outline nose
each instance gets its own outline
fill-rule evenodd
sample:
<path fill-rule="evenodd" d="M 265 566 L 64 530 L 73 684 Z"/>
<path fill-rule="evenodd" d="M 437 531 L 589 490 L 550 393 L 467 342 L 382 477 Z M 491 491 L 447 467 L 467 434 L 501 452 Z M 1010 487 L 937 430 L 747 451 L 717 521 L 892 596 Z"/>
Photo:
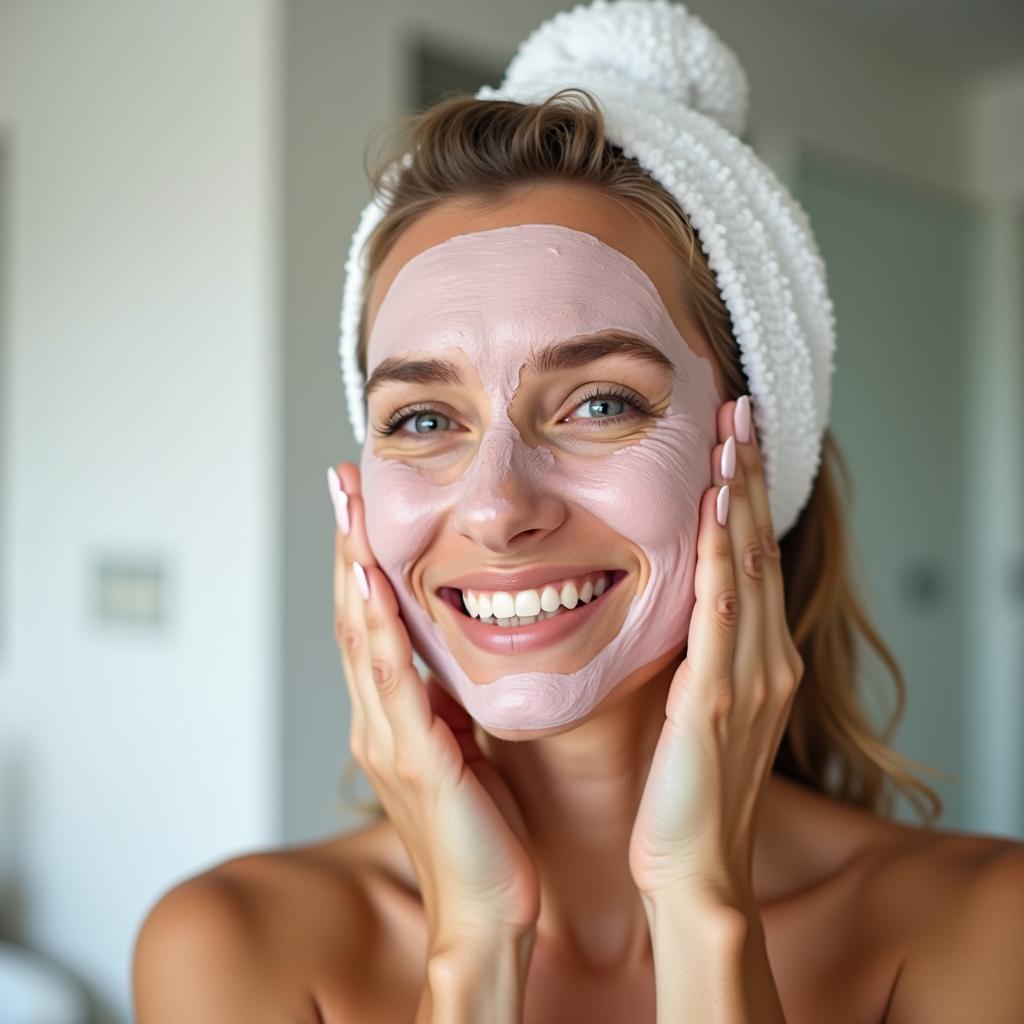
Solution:
<path fill-rule="evenodd" d="M 504 417 L 489 423 L 461 487 L 452 525 L 457 532 L 496 553 L 512 552 L 532 540 L 540 539 L 561 525 L 566 515 L 565 501 L 554 490 L 554 457 L 548 448 L 526 446 L 513 422 Z"/>

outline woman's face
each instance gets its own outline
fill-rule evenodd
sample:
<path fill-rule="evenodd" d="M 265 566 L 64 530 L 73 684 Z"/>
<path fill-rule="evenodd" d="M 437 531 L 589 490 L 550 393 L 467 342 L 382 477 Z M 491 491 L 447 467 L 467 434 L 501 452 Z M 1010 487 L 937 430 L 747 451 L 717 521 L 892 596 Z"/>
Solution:
<path fill-rule="evenodd" d="M 407 226 L 379 270 L 367 307 L 368 432 L 360 462 L 369 542 L 397 597 L 414 645 L 445 687 L 485 729 L 504 738 L 567 727 L 592 714 L 618 684 L 650 667 L 651 675 L 684 649 L 693 604 L 698 504 L 711 479 L 710 459 L 724 387 L 711 351 L 682 308 L 680 260 L 655 227 L 589 188 L 545 184 L 489 210 L 449 202 Z M 479 614 L 486 614 L 486 597 L 504 591 L 526 616 L 537 607 L 531 589 L 545 606 L 561 598 L 561 610 L 530 625 L 509 627 L 472 618 L 464 609 L 463 590 Z M 566 608 L 587 579 L 606 588 L 588 603 Z"/>

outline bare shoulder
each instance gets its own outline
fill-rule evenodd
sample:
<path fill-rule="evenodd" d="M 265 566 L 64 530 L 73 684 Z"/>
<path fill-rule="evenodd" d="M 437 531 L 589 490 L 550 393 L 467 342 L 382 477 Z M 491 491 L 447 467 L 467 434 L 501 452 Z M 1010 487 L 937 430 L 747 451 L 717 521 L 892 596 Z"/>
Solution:
<path fill-rule="evenodd" d="M 887 821 L 880 829 L 865 872 L 860 896 L 877 908 L 888 908 L 888 918 L 904 930 L 908 944 L 916 944 L 962 903 L 982 880 L 1013 873 L 1013 865 L 1019 862 L 1024 845 L 1010 839 L 958 831 L 922 828 Z"/>
<path fill-rule="evenodd" d="M 331 1000 L 358 986 L 377 916 L 359 856 L 364 831 L 313 844 L 236 856 L 173 886 L 149 909 L 136 938 L 131 967 L 137 1024 L 152 1024 L 218 1021 L 289 1021 L 299 1024 L 322 1022 L 319 989 L 328 984 Z"/>
<path fill-rule="evenodd" d="M 1010 839 L 955 832 L 923 831 L 917 837 L 907 837 L 905 848 L 891 858 L 879 874 L 876 899 L 890 901 L 905 932 L 905 954 L 893 986 L 885 1024 L 937 1024 L 965 1020 L 984 1020 L 990 1024 L 1008 1024 L 1024 1020 L 1024 979 L 1021 975 L 1020 951 L 1024 946 L 1024 844 Z"/>

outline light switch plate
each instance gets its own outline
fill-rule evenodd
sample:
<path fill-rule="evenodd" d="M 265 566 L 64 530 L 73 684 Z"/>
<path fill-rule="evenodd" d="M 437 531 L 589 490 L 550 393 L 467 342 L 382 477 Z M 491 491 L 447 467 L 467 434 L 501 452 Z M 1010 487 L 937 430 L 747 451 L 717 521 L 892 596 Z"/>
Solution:
<path fill-rule="evenodd" d="M 106 623 L 154 626 L 160 626 L 167 614 L 167 575 L 163 561 L 156 557 L 106 554 L 97 558 L 94 568 L 94 587 L 96 612 L 99 620 Z"/>

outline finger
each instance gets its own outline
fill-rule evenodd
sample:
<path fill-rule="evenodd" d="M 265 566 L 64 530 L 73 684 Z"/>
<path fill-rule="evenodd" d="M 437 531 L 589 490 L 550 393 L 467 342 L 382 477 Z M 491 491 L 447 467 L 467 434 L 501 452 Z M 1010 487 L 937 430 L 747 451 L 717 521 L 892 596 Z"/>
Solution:
<path fill-rule="evenodd" d="M 340 467 L 330 466 L 327 470 L 327 483 L 329 495 L 333 505 L 335 513 L 336 524 L 340 535 L 347 535 L 350 529 L 348 510 L 348 497 L 338 473 Z"/>
<path fill-rule="evenodd" d="M 351 707 L 350 742 L 354 750 L 358 746 L 365 727 L 365 715 L 362 698 L 355 684 L 355 670 L 352 660 L 350 650 L 357 639 L 353 637 L 345 611 L 348 576 L 352 574 L 344 559 L 343 537 L 339 530 L 336 535 L 335 568 L 334 572 L 335 638 L 339 651 L 343 676 Z"/>
<path fill-rule="evenodd" d="M 366 754 L 371 747 L 383 757 L 389 757 L 393 748 L 393 738 L 387 718 L 373 689 L 372 675 L 366 630 L 366 615 L 360 583 L 365 583 L 365 574 L 360 557 L 371 565 L 374 561 L 365 532 L 364 508 L 360 492 L 360 475 L 357 467 L 349 461 L 336 466 L 336 479 L 328 481 L 337 508 L 338 504 L 334 484 L 340 492 L 344 513 L 339 519 L 340 563 L 336 571 L 336 601 L 341 607 L 341 650 L 346 681 L 349 688 L 353 711 L 352 745 L 354 753 Z"/>
<path fill-rule="evenodd" d="M 361 493 L 361 482 L 358 468 L 351 463 L 342 463 L 338 468 L 338 474 L 342 485 L 347 495 L 347 509 L 351 527 L 345 539 L 345 556 L 348 563 L 359 562 L 364 568 L 377 565 L 375 556 L 370 546 L 366 531 L 365 501 Z"/>
<path fill-rule="evenodd" d="M 350 521 L 347 497 L 342 488 L 337 467 L 329 467 L 327 473 L 327 483 L 330 498 L 334 507 L 337 529 L 335 533 L 334 592 L 334 633 L 340 656 L 343 678 L 348 693 L 351 710 L 350 733 L 350 745 L 355 753 L 363 742 L 362 738 L 365 725 L 365 715 L 362 699 L 354 683 L 355 673 L 348 646 L 355 640 L 347 626 L 346 608 L 347 579 L 351 571 L 344 557 L 344 544 L 346 535 L 350 530 Z"/>
<path fill-rule="evenodd" d="M 716 517 L 720 486 L 714 486 L 705 492 L 701 500 L 695 579 L 696 602 L 689 631 L 685 664 L 702 689 L 712 688 L 731 679 L 738 617 L 738 603 L 735 589 L 732 551 L 728 527 L 720 525 Z"/>
<path fill-rule="evenodd" d="M 368 654 L 377 699 L 393 733 L 395 757 L 407 759 L 410 764 L 424 764 L 429 756 L 430 738 L 434 717 L 423 681 L 412 660 L 412 645 L 406 628 L 400 617 L 400 608 L 389 581 L 379 568 L 371 566 L 365 569 L 370 595 L 365 605 L 365 616 Z"/>
<path fill-rule="evenodd" d="M 345 492 L 349 497 L 356 496 L 361 496 L 361 475 L 359 467 L 351 462 L 342 462 L 336 467 L 341 486 Z"/>
<path fill-rule="evenodd" d="M 436 716 L 443 719 L 448 725 L 459 744 L 464 760 L 468 763 L 485 758 L 477 739 L 475 729 L 475 722 L 465 709 L 443 686 L 438 677 L 431 672 L 428 676 L 425 685 L 432 712 Z"/>
<path fill-rule="evenodd" d="M 363 708 L 366 731 L 364 735 L 368 753 L 372 750 L 383 762 L 390 763 L 394 750 L 394 738 L 391 726 L 377 693 L 372 670 L 371 655 L 366 613 L 367 605 L 363 589 L 368 583 L 365 572 L 358 562 L 353 562 L 347 575 L 346 586 L 346 637 L 351 669 L 351 682 L 358 692 Z"/>
<path fill-rule="evenodd" d="M 764 465 L 755 429 L 752 425 L 749 445 L 740 445 L 739 460 L 742 464 L 755 525 L 765 557 L 764 596 L 767 664 L 771 669 L 782 669 L 791 667 L 789 650 L 792 642 L 785 609 L 785 591 L 780 552 L 772 519 Z"/>
<path fill-rule="evenodd" d="M 742 424 L 736 420 L 738 402 L 730 402 L 719 411 L 719 439 L 724 443 L 729 436 L 734 436 L 737 453 L 735 475 L 729 482 L 730 488 L 728 527 L 730 534 L 738 599 L 738 622 L 734 668 L 737 705 L 766 683 L 766 665 L 763 582 L 765 561 L 760 538 L 756 530 L 740 453 L 749 446 L 749 440 L 743 441 L 738 429 Z M 722 466 L 716 466 L 716 474 L 720 474 Z"/>

